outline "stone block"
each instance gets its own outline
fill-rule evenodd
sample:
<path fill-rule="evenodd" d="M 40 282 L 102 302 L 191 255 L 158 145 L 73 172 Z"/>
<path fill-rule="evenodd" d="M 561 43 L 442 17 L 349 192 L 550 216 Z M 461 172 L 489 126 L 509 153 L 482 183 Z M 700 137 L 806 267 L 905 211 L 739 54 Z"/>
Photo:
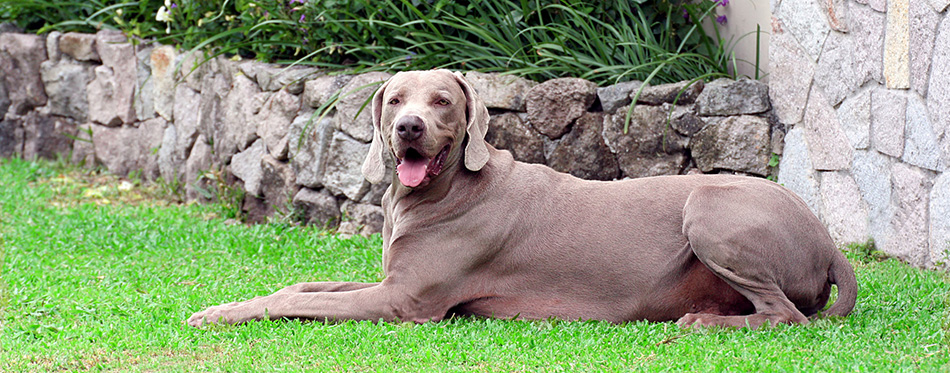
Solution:
<path fill-rule="evenodd" d="M 72 120 L 65 117 L 41 114 L 33 110 L 21 118 L 24 137 L 22 155 L 26 159 L 34 159 L 41 158 L 55 160 L 60 156 L 68 157 L 72 148 L 73 140 L 77 132 L 77 124 Z"/>
<path fill-rule="evenodd" d="M 96 48 L 96 35 L 90 34 L 69 32 L 62 35 L 59 39 L 59 48 L 61 52 L 79 61 L 101 61 Z"/>
<path fill-rule="evenodd" d="M 342 93 L 342 89 L 352 78 L 352 76 L 346 75 L 337 75 L 335 76 L 321 76 L 311 80 L 306 80 L 302 98 L 303 104 L 312 108 L 319 108 L 327 104 L 333 99 L 334 95 L 338 95 Z"/>
<path fill-rule="evenodd" d="M 695 113 L 694 106 L 677 106 L 673 108 L 672 117 L 670 121 L 671 127 L 678 133 L 687 137 L 695 135 L 706 126 L 706 122 Z M 664 110 L 670 110 L 670 105 L 663 105 Z"/>
<path fill-rule="evenodd" d="M 842 100 L 867 82 L 874 81 L 883 82 L 882 63 L 885 16 L 864 7 L 852 7 L 848 34 L 832 32 L 825 43 L 821 56 L 817 63 L 814 82 L 821 87 L 833 106 L 838 105 Z"/>
<path fill-rule="evenodd" d="M 370 100 L 378 87 L 392 75 L 381 72 L 371 72 L 355 76 L 343 87 L 342 96 L 336 105 L 337 112 L 334 118 L 336 127 L 352 137 L 363 142 L 371 142 L 373 133 L 372 114 L 371 104 L 366 104 L 365 109 L 361 110 L 364 104 Z"/>
<path fill-rule="evenodd" d="M 907 101 L 905 128 L 905 139 L 902 160 L 909 164 L 935 171 L 940 171 L 947 167 L 943 158 L 941 149 L 928 116 L 927 109 L 922 101 L 915 97 Z"/>
<path fill-rule="evenodd" d="M 897 162 L 893 165 L 891 174 L 892 178 L 893 192 L 891 203 L 894 214 L 887 231 L 889 238 L 881 247 L 884 252 L 897 257 L 916 267 L 924 267 L 930 260 L 928 221 L 927 217 L 932 179 L 927 173 L 914 167 Z"/>
<path fill-rule="evenodd" d="M 871 105 L 871 91 L 865 90 L 843 101 L 836 112 L 842 128 L 852 148 L 857 149 L 867 149 L 870 145 Z"/>
<path fill-rule="evenodd" d="M 7 93 L 5 86 L 1 80 L 0 82 L 0 121 L 5 116 L 8 111 L 9 107 L 11 106 L 11 102 Z"/>
<path fill-rule="evenodd" d="M 374 205 L 359 203 L 355 203 L 351 201 L 345 201 L 341 206 L 341 212 L 343 216 L 343 221 L 340 227 L 340 233 L 349 234 L 360 234 L 366 236 L 383 231 L 382 230 L 384 219 L 382 208 Z"/>
<path fill-rule="evenodd" d="M 261 163 L 262 168 L 261 187 L 261 192 L 264 198 L 276 211 L 287 212 L 291 210 L 293 198 L 299 188 L 295 182 L 296 177 L 291 166 L 287 162 L 282 162 L 271 156 L 265 153 Z"/>
<path fill-rule="evenodd" d="M 869 217 L 866 205 L 855 181 L 851 176 L 841 170 L 834 172 L 821 172 L 820 192 L 822 199 L 823 210 L 821 216 L 823 221 L 826 225 L 833 240 L 840 245 L 851 243 L 865 243 L 870 237 L 868 222 Z"/>
<path fill-rule="evenodd" d="M 944 11 L 950 4 L 950 0 L 929 0 L 930 5 L 932 6 L 935 11 L 939 13 Z"/>
<path fill-rule="evenodd" d="M 800 41 L 803 47 L 813 60 L 817 60 L 821 52 L 823 43 L 830 32 L 831 28 L 823 11 L 824 3 L 818 0 L 803 0 L 801 1 L 791 1 L 783 3 L 776 15 L 783 23 L 787 31 L 794 35 L 796 39 Z"/>
<path fill-rule="evenodd" d="M 207 143 L 207 139 L 202 135 L 199 135 L 194 144 L 185 163 L 185 173 L 184 186 L 186 198 L 189 201 L 195 200 L 206 201 L 210 201 L 214 196 L 212 192 L 214 187 L 213 181 L 204 177 L 204 173 L 212 170 L 212 147 Z"/>
<path fill-rule="evenodd" d="M 771 37 L 769 52 L 769 94 L 774 111 L 780 122 L 789 125 L 801 122 L 807 102 L 808 96 L 815 72 L 815 64 L 790 33 L 775 31 Z"/>
<path fill-rule="evenodd" d="M 888 10 L 886 14 L 887 20 L 885 37 L 883 71 L 887 88 L 894 89 L 905 89 L 910 88 L 910 73 L 909 18 L 909 0 L 888 0 Z"/>
<path fill-rule="evenodd" d="M 258 138 L 256 133 L 257 124 L 254 120 L 256 114 L 260 112 L 264 97 L 258 85 L 245 76 L 238 74 L 233 77 L 233 82 L 224 102 L 222 113 L 225 119 L 213 129 L 214 151 L 216 158 L 222 162 L 238 151 L 244 150 Z"/>
<path fill-rule="evenodd" d="M 848 32 L 848 16 L 849 18 L 848 9 L 848 0 L 830 0 L 824 3 L 823 10 L 825 11 L 828 18 L 829 26 L 834 30 L 840 32 Z"/>
<path fill-rule="evenodd" d="M 927 97 L 927 105 L 932 120 L 936 127 L 935 131 L 938 136 L 943 136 L 950 138 L 946 133 L 950 132 L 950 17 L 944 16 L 940 24 L 934 45 L 931 69 Z"/>
<path fill-rule="evenodd" d="M 137 83 L 137 63 L 135 50 L 133 45 L 129 43 L 121 32 L 111 31 L 100 31 L 96 36 L 96 49 L 104 65 L 95 68 L 95 78 L 89 85 L 87 91 L 87 97 L 89 104 L 89 117 L 92 121 L 107 126 L 116 126 L 126 123 L 133 123 L 136 117 L 133 108 L 133 100 Z"/>
<path fill-rule="evenodd" d="M 930 194 L 929 218 L 930 232 L 929 242 L 930 250 L 930 261 L 927 266 L 947 268 L 950 260 L 950 173 L 945 172 L 937 176 Z"/>
<path fill-rule="evenodd" d="M 573 121 L 583 115 L 596 99 L 596 85 L 589 81 L 577 78 L 560 78 L 547 81 L 532 88 L 527 92 L 526 99 L 527 121 L 532 127 L 552 140 L 559 138 L 569 131 L 569 127 Z"/>
<path fill-rule="evenodd" d="M 523 162 L 545 164 L 543 136 L 522 121 L 524 116 L 514 113 L 504 113 L 491 116 L 485 140 L 497 148 L 510 151 L 515 159 Z"/>
<path fill-rule="evenodd" d="M 47 105 L 51 114 L 70 117 L 78 121 L 85 121 L 88 117 L 89 105 L 86 95 L 82 94 L 91 80 L 93 75 L 91 65 L 66 59 L 55 61 L 46 61 L 41 64 L 41 74 L 48 100 Z"/>
<path fill-rule="evenodd" d="M 328 149 L 333 132 L 332 118 L 325 117 L 321 119 L 312 112 L 302 111 L 291 124 L 288 136 L 289 154 L 290 162 L 296 175 L 296 183 L 314 189 L 322 187 Z"/>
<path fill-rule="evenodd" d="M 111 172 L 116 175 L 125 176 L 133 172 L 141 171 L 142 176 L 147 180 L 156 180 L 159 174 L 157 150 L 161 147 L 167 122 L 161 118 L 154 118 L 141 123 L 136 127 L 128 126 L 110 127 L 94 124 L 92 126 L 93 145 L 98 163 L 102 164 Z"/>
<path fill-rule="evenodd" d="M 649 86 L 643 90 L 637 102 L 638 104 L 661 105 L 666 103 L 671 104 L 684 105 L 694 103 L 704 90 L 704 84 L 701 80 L 690 84 L 689 80 L 681 82 Z M 636 94 L 636 91 L 631 91 L 631 97 Z M 638 89 L 639 85 L 634 88 Z"/>
<path fill-rule="evenodd" d="M 300 107 L 300 98 L 290 93 L 286 90 L 281 90 L 270 96 L 270 97 L 264 104 L 259 113 L 254 117 L 254 121 L 257 122 L 257 135 L 264 140 L 268 153 L 275 158 L 282 160 L 288 160 L 288 132 L 293 121 Z"/>
<path fill-rule="evenodd" d="M 69 159 L 70 163 L 81 167 L 92 168 L 96 166 L 96 161 L 95 148 L 93 144 L 92 131 L 91 124 L 87 123 L 77 126 L 76 136 L 72 144 L 72 151 Z"/>
<path fill-rule="evenodd" d="M 483 73 L 475 71 L 470 71 L 465 76 L 466 79 L 488 108 L 525 112 L 526 108 L 526 97 L 529 91 L 539 83 L 513 75 L 509 75 L 494 73 Z"/>
<path fill-rule="evenodd" d="M 175 119 L 175 124 L 177 131 L 177 137 L 175 145 L 176 152 L 186 156 L 198 137 L 200 94 L 184 84 L 179 84 L 175 90 L 174 101 L 172 115 Z"/>
<path fill-rule="evenodd" d="M 888 241 L 887 230 L 893 215 L 893 209 L 891 205 L 891 171 L 894 161 L 889 157 L 872 150 L 868 151 L 858 150 L 854 155 L 851 173 L 858 186 L 859 190 L 868 209 L 869 219 L 869 230 L 877 245 L 881 246 Z"/>
<path fill-rule="evenodd" d="M 8 110 L 17 115 L 23 115 L 34 108 L 46 105 L 47 99 L 40 73 L 40 63 L 47 59 L 45 41 L 42 37 L 35 35 L 8 33 L 1 33 L 0 38 L 0 85 L 5 85 L 6 93 L 10 102 Z"/>
<path fill-rule="evenodd" d="M 548 157 L 548 165 L 558 171 L 567 173 L 583 179 L 592 180 L 612 180 L 620 177 L 620 170 L 616 158 L 604 142 L 602 135 L 604 117 L 604 113 L 586 113 L 575 121 L 572 131 L 563 136 L 557 143 L 552 152 Z"/>
<path fill-rule="evenodd" d="M 248 61 L 238 65 L 238 68 L 247 76 L 256 82 L 265 91 L 275 92 L 280 90 L 285 89 L 292 94 L 298 95 L 303 92 L 306 78 L 318 72 L 316 69 L 300 66 L 296 66 L 287 68 L 270 64 L 263 63 L 256 61 Z"/>
<path fill-rule="evenodd" d="M 725 170 L 745 172 L 764 176 L 768 175 L 768 164 L 771 155 L 770 148 L 770 125 L 767 120 L 756 116 L 745 115 L 741 116 L 729 117 L 709 124 L 690 139 L 691 154 L 698 168 L 706 174 L 715 170 Z"/>
<path fill-rule="evenodd" d="M 698 114 L 705 116 L 721 116 L 762 113 L 770 109 L 768 87 L 765 83 L 745 78 L 736 80 L 721 78 L 707 84 L 697 99 L 696 104 Z"/>
<path fill-rule="evenodd" d="M 812 211 L 819 216 L 823 210 L 819 193 L 819 185 L 818 174 L 812 166 L 808 147 L 805 141 L 804 131 L 799 127 L 794 127 L 786 134 L 785 139 L 784 153 L 780 161 L 777 182 L 783 185 L 803 199 Z"/>
<path fill-rule="evenodd" d="M 140 44 L 136 48 L 136 58 L 137 62 L 136 69 L 136 76 L 137 80 L 133 95 L 133 104 L 136 121 L 143 121 L 155 117 L 157 114 L 155 110 L 154 87 L 153 89 L 154 82 L 151 76 L 150 57 L 153 46 Z"/>
<path fill-rule="evenodd" d="M 243 151 L 236 154 L 231 158 L 230 169 L 232 174 L 243 181 L 245 191 L 252 196 L 261 196 L 261 179 L 263 175 L 262 160 L 266 150 L 263 141 L 259 139 L 249 147 Z"/>
<path fill-rule="evenodd" d="M 616 113 L 605 117 L 602 135 L 607 146 L 616 156 L 623 176 L 634 178 L 641 177 L 679 174 L 687 166 L 686 146 L 688 139 L 678 134 L 667 125 L 668 111 L 662 107 L 637 105 L 633 112 L 627 133 L 623 132 L 627 109 L 626 107 L 618 109 Z"/>
<path fill-rule="evenodd" d="M 619 108 L 631 104 L 632 97 L 643 84 L 641 81 L 628 81 L 609 86 L 597 88 L 597 95 L 604 113 L 613 114 Z"/>
<path fill-rule="evenodd" d="M 152 78 L 152 95 L 154 99 L 154 108 L 157 113 L 168 121 L 175 121 L 174 112 L 176 101 L 176 93 L 178 92 L 175 67 L 178 56 L 177 50 L 172 46 L 163 45 L 153 49 L 149 57 Z"/>
<path fill-rule="evenodd" d="M 844 170 L 848 168 L 851 160 L 853 151 L 835 113 L 834 109 L 825 98 L 819 87 L 813 85 L 803 122 L 804 136 L 808 146 L 813 169 L 824 171 Z"/>
<path fill-rule="evenodd" d="M 362 164 L 369 150 L 370 145 L 354 139 L 341 132 L 335 132 L 330 142 L 323 183 L 328 190 L 335 195 L 344 195 L 351 200 L 359 200 L 369 191 L 369 184 L 363 177 L 361 170 Z"/>
<path fill-rule="evenodd" d="M 911 88 L 922 96 L 926 96 L 932 56 L 935 45 L 936 33 L 940 16 L 929 6 L 922 1 L 910 1 L 910 19 L 909 36 L 910 58 L 910 78 Z"/>
<path fill-rule="evenodd" d="M 7 158 L 23 154 L 24 131 L 21 125 L 21 121 L 8 114 L 4 118 L 0 118 L 0 157 Z"/>
<path fill-rule="evenodd" d="M 59 40 L 62 35 L 62 33 L 58 31 L 52 31 L 47 34 L 45 39 L 46 43 L 46 50 L 48 61 L 52 61 L 54 62 L 60 60 L 62 56 L 62 52 L 59 48 Z"/>
<path fill-rule="evenodd" d="M 894 91 L 881 89 L 877 89 L 871 92 L 872 106 L 871 137 L 871 146 L 880 152 L 897 158 L 901 158 L 904 148 L 904 135 L 907 101 L 906 96 Z"/>
<path fill-rule="evenodd" d="M 301 188 L 293 198 L 293 204 L 305 224 L 319 226 L 328 229 L 338 226 L 341 218 L 341 212 L 335 197 L 324 190 L 318 191 L 307 188 Z"/>
<path fill-rule="evenodd" d="M 180 153 L 176 151 L 178 135 L 174 124 L 169 124 L 165 129 L 161 147 L 158 152 L 158 164 L 160 176 L 168 183 L 172 183 L 184 180 L 184 173 L 185 153 Z"/>

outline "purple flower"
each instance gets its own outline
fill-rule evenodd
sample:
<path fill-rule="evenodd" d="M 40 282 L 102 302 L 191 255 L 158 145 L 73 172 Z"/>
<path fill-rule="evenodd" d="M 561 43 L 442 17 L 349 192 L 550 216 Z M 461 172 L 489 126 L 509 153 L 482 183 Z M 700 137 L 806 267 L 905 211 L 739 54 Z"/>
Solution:
<path fill-rule="evenodd" d="M 406 58 L 405 56 L 406 63 L 411 62 L 413 56 L 414 56 L 418 53 L 410 51 L 408 56 L 407 54 Z"/>
<path fill-rule="evenodd" d="M 718 0 L 716 1 L 720 4 L 719 5 L 724 7 L 728 5 L 730 0 Z"/>
<path fill-rule="evenodd" d="M 727 18 L 725 15 L 721 15 L 716 18 L 716 22 L 720 24 L 721 25 L 723 25 L 727 23 Z"/>
<path fill-rule="evenodd" d="M 174 9 L 178 7 L 177 3 L 172 3 L 170 6 L 171 9 Z"/>
<path fill-rule="evenodd" d="M 684 7 L 683 12 L 683 18 L 688 21 L 690 18 L 689 12 Z"/>
<path fill-rule="evenodd" d="M 305 14 L 301 14 L 301 15 L 298 21 L 299 22 L 301 23 L 305 21 Z"/>
<path fill-rule="evenodd" d="M 292 5 L 292 4 L 296 3 L 300 2 L 298 3 L 304 4 L 305 2 L 305 0 L 290 0 L 288 4 Z"/>

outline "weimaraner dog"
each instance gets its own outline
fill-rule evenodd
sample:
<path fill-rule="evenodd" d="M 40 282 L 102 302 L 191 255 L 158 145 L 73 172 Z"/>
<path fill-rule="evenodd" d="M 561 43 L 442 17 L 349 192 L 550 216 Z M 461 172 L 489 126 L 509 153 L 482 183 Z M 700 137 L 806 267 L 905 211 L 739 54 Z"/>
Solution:
<path fill-rule="evenodd" d="M 541 165 L 516 162 L 509 152 L 493 148 L 484 139 L 489 119 L 487 108 L 460 74 L 442 70 L 394 74 L 374 95 L 372 107 L 374 138 L 361 172 L 373 184 L 386 177 L 385 157 L 394 156 L 396 168 L 384 199 L 383 262 L 385 278 L 381 283 L 316 282 L 295 284 L 268 296 L 212 307 L 192 315 L 187 322 L 195 327 L 210 323 L 240 323 L 261 319 L 298 318 L 330 320 L 438 321 L 456 314 L 502 318 L 628 321 L 634 320 L 677 321 L 682 326 L 758 327 L 780 323 L 805 323 L 825 307 L 833 283 L 839 287 L 837 301 L 822 314 L 846 316 L 855 305 L 857 286 L 852 266 L 835 246 L 825 228 L 800 198 L 778 184 L 758 178 L 720 175 L 665 176 L 606 182 L 582 180 Z"/>

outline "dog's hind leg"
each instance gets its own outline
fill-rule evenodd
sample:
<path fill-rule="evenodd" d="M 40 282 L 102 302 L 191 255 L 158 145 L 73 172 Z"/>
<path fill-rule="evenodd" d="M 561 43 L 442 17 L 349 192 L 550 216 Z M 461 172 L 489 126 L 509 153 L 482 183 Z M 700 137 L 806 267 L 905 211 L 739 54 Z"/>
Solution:
<path fill-rule="evenodd" d="M 677 322 L 682 326 L 718 326 L 758 328 L 764 324 L 793 323 L 807 324 L 809 319 L 799 310 L 820 307 L 827 299 L 827 273 L 829 264 L 825 264 L 821 253 L 827 248 L 808 247 L 813 242 L 807 237 L 824 228 L 804 205 L 779 187 L 760 182 L 739 182 L 722 186 L 703 186 L 692 192 L 683 210 L 684 223 L 683 230 L 695 254 L 701 262 L 754 305 L 756 313 L 749 315 L 731 316 L 697 313 L 686 314 Z"/>

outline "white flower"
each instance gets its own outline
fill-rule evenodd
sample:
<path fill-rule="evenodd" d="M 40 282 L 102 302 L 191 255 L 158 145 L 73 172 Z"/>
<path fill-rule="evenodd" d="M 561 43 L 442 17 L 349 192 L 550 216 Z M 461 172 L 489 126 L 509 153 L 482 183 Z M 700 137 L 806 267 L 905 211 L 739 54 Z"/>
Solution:
<path fill-rule="evenodd" d="M 156 18 L 154 18 L 158 21 L 165 22 L 167 23 L 172 21 L 172 19 L 169 10 L 168 12 L 165 6 L 161 6 L 156 14 Z"/>

